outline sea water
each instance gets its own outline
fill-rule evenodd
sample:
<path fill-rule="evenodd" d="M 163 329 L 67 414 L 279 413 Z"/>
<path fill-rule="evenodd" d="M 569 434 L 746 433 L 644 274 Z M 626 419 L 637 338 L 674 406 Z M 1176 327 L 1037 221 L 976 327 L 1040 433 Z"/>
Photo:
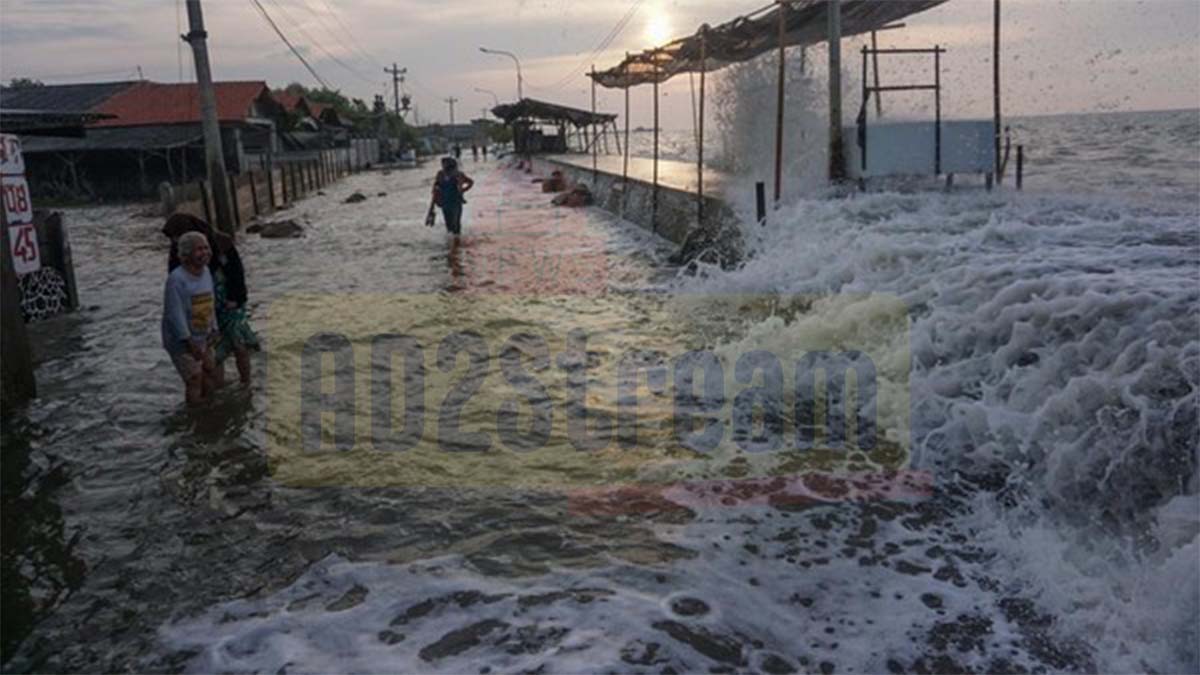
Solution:
<path fill-rule="evenodd" d="M 445 235 L 422 227 L 429 177 L 415 173 L 358 175 L 293 208 L 308 236 L 292 242 L 243 238 L 256 326 L 284 347 L 256 358 L 257 382 L 249 392 L 227 392 L 200 414 L 183 409 L 181 388 L 154 338 L 165 258 L 157 221 L 124 207 L 70 213 L 84 312 L 42 334 L 41 398 L 4 425 L 5 670 L 184 670 L 201 672 L 832 671 L 1024 670 L 1193 672 L 1200 668 L 1200 481 L 1198 477 L 1200 353 L 1200 112 L 1178 111 L 1032 118 L 1013 121 L 1028 154 L 1025 192 L 880 190 L 837 200 L 801 191 L 760 227 L 744 227 L 752 252 L 740 268 L 677 270 L 664 263 L 672 248 L 600 211 L 549 211 L 533 178 L 512 168 L 466 164 L 481 186 L 469 197 L 466 248 L 448 261 Z M 274 454 L 276 397 L 270 378 L 298 363 L 300 347 L 286 332 L 298 314 L 272 315 L 273 307 L 333 314 L 346 332 L 380 333 L 394 307 L 428 307 L 432 332 L 470 324 L 486 338 L 507 336 L 515 322 L 618 335 L 640 344 L 688 343 L 680 325 L 717 354 L 804 352 L 819 332 L 856 335 L 881 365 L 906 363 L 906 460 L 880 487 L 868 469 L 830 487 L 804 471 L 744 477 L 737 451 L 715 474 L 646 482 L 619 477 L 610 458 L 566 461 L 560 453 L 516 471 L 499 458 L 422 464 L 419 482 L 355 485 L 354 465 L 328 464 L 317 484 L 287 481 L 287 459 Z M 603 268 L 602 290 L 570 273 L 545 281 L 539 265 L 496 266 L 495 260 L 528 254 L 542 242 Z M 698 314 L 682 325 L 663 306 L 674 300 L 755 298 L 736 316 Z M 881 298 L 904 309 L 903 341 L 868 321 Z M 387 302 L 360 312 L 354 298 L 381 294 Z M 666 444 L 647 449 L 656 461 L 679 454 Z M 356 189 L 369 197 L 358 206 L 339 203 Z"/>

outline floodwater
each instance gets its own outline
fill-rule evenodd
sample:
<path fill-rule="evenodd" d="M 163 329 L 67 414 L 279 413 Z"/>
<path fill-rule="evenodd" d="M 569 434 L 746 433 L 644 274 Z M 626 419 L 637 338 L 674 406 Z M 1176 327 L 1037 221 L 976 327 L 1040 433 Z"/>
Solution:
<path fill-rule="evenodd" d="M 767 230 L 747 231 L 755 254 L 738 270 L 701 269 L 693 277 L 664 264 L 671 247 L 597 209 L 552 209 L 531 176 L 502 163 L 465 164 L 476 181 L 459 247 L 423 225 L 430 175 L 420 171 L 355 175 L 285 212 L 307 229 L 301 240 L 242 239 L 255 324 L 266 340 L 250 391 L 228 388 L 204 409 L 191 412 L 157 337 L 165 256 L 159 221 L 123 207 L 72 211 L 69 219 L 84 312 L 35 329 L 43 354 L 38 401 L 4 419 L 4 671 L 395 672 L 663 672 L 1194 671 L 1200 598 L 1196 396 L 1200 384 L 1199 207 L 1187 192 L 1195 156 L 1172 145 L 1152 149 L 1111 116 L 1091 136 L 1125 143 L 1168 181 L 1154 199 L 1104 188 L 1130 178 L 1097 175 L 1026 193 L 874 194 L 843 200 L 795 200 Z M 851 411 L 842 447 L 826 432 L 804 437 L 798 363 L 813 350 L 854 355 L 856 396 L 873 380 L 877 394 Z M 678 355 L 706 349 L 725 371 L 690 383 L 704 395 L 678 397 Z M 1137 121 L 1185 136 L 1196 150 L 1200 119 L 1188 112 Z M 420 345 L 420 372 L 405 358 L 375 360 L 374 345 Z M 679 433 L 679 412 L 694 415 L 689 431 L 718 429 L 718 441 Z M 577 450 L 580 432 L 604 439 L 604 420 L 615 421 L 603 447 Z M 1035 128 L 1044 145 L 1078 126 Z M 397 400 L 380 399 L 376 383 L 386 380 Z M 387 411 L 393 424 L 380 433 L 371 425 Z M 549 409 L 550 426 L 539 431 L 536 412 Z M 616 390 L 623 371 L 638 383 Z M 342 204 L 356 190 L 366 202 Z"/>

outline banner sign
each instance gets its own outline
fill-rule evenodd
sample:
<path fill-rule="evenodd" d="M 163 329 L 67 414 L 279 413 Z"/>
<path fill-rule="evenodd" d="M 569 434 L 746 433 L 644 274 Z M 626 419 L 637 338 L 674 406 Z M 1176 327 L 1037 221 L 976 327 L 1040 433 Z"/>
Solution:
<path fill-rule="evenodd" d="M 33 210 L 28 186 L 25 176 L 25 166 L 19 138 L 9 134 L 0 134 L 0 194 L 9 228 L 10 253 L 16 274 L 23 275 L 40 270 L 40 254 L 33 222 Z"/>

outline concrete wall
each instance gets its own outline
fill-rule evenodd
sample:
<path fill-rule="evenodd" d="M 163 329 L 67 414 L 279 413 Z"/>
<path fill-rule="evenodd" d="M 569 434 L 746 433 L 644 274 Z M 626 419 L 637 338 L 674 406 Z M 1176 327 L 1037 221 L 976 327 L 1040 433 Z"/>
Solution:
<path fill-rule="evenodd" d="M 698 225 L 698 207 L 696 194 L 659 185 L 657 216 L 653 207 L 655 189 L 652 183 L 630 178 L 627 185 L 621 176 L 593 171 L 570 164 L 535 156 L 533 160 L 533 170 L 537 175 L 548 176 L 555 170 L 561 171 L 569 184 L 583 183 L 588 185 L 596 199 L 597 205 L 674 243 L 682 244 Z M 705 195 L 705 221 L 710 227 L 733 221 L 733 214 L 724 202 L 714 197 Z"/>

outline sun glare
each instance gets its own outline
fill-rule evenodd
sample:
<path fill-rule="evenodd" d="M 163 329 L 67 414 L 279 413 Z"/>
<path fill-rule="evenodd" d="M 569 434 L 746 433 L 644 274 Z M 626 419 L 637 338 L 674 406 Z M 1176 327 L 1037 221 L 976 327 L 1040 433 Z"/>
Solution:
<path fill-rule="evenodd" d="M 665 12 L 661 9 L 656 9 L 652 15 L 648 19 L 645 30 L 645 36 L 653 45 L 658 46 L 663 44 L 670 40 L 672 28 Z"/>

